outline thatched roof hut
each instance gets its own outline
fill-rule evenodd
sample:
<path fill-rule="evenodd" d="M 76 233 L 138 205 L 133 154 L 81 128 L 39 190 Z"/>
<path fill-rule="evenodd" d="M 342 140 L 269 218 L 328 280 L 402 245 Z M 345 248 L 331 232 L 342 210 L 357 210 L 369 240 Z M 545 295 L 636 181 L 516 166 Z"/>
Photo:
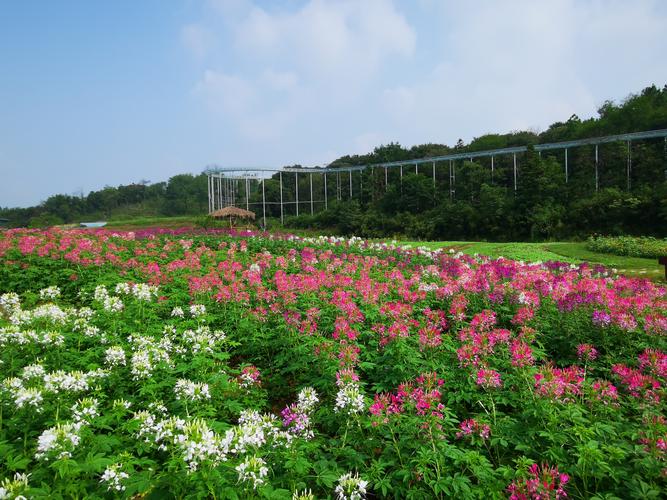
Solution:
<path fill-rule="evenodd" d="M 228 218 L 230 226 L 232 228 L 237 219 L 248 219 L 255 220 L 255 213 L 247 210 L 232 206 L 229 206 L 224 208 L 217 210 L 211 213 L 210 216 L 217 219 L 223 219 Z"/>

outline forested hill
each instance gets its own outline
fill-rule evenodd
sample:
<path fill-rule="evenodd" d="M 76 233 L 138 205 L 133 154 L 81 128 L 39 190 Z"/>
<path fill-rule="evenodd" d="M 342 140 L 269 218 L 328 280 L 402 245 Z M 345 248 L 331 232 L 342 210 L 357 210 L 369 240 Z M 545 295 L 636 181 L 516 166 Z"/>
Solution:
<path fill-rule="evenodd" d="M 493 180 L 487 160 L 457 164 L 455 194 L 450 198 L 448 173 L 439 172 L 435 190 L 430 176 L 405 173 L 401 189 L 396 181 L 386 190 L 369 171 L 364 173 L 364 190 L 358 199 L 330 204 L 328 211 L 289 219 L 290 225 L 301 225 L 369 236 L 402 236 L 435 239 L 535 239 L 585 236 L 591 233 L 623 233 L 667 236 L 667 145 L 661 138 L 633 143 L 631 190 L 626 189 L 626 144 L 606 144 L 600 147 L 600 190 L 596 193 L 594 188 L 592 147 L 581 147 L 569 151 L 570 176 L 568 184 L 564 179 L 562 150 L 539 158 L 531 150 L 520 158 L 520 179 L 517 193 L 512 190 L 510 159 L 497 157 Z M 645 130 L 667 128 L 667 85 L 661 89 L 652 85 L 618 103 L 607 101 L 598 109 L 598 116 L 582 121 L 575 114 L 564 122 L 556 122 L 539 135 L 528 131 L 483 135 L 466 144 L 459 140 L 456 145 L 426 144 L 406 148 L 394 143 L 378 147 L 367 155 L 344 156 L 331 163 L 330 168 L 427 157 L 462 151 L 473 151 L 569 140 Z M 173 176 L 165 182 L 106 187 L 82 197 L 60 194 L 52 196 L 37 207 L 0 209 L 0 218 L 10 219 L 10 225 L 42 225 L 127 215 L 143 216 L 204 214 L 207 210 L 207 180 L 205 174 Z M 292 200 L 294 182 L 286 182 L 285 200 Z M 269 192 L 277 188 L 275 178 L 265 184 Z M 270 206 L 269 216 L 277 216 L 277 206 Z"/>

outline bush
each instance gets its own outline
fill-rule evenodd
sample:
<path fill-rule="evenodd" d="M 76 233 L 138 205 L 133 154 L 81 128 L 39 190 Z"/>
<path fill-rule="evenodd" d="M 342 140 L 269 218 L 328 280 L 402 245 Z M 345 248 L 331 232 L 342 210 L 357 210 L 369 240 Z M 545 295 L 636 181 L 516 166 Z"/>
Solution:
<path fill-rule="evenodd" d="M 586 247 L 590 250 L 598 252 L 624 256 L 655 258 L 667 256 L 667 239 L 659 239 L 651 237 L 638 237 L 624 236 L 616 237 L 592 236 L 587 241 Z"/>

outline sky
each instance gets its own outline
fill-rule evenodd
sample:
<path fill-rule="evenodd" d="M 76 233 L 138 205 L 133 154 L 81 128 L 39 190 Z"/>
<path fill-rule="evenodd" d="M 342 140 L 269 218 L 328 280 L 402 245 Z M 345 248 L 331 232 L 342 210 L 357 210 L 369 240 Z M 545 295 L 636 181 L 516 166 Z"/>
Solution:
<path fill-rule="evenodd" d="M 210 164 L 232 167 L 278 167 L 286 165 L 322 166 L 344 154 L 362 154 L 393 141 L 408 146 L 430 142 L 453 145 L 460 137 L 466 142 L 484 134 L 530 129 L 538 132 L 575 114 L 590 118 L 607 98 L 618 101 L 650 84 L 667 84 L 667 2 L 660 0 L 354 0 L 150 0 L 78 1 L 20 0 L 0 3 L 0 207 L 36 205 L 55 193 L 84 194 L 111 185 L 164 181 L 176 173 L 199 173 Z"/>

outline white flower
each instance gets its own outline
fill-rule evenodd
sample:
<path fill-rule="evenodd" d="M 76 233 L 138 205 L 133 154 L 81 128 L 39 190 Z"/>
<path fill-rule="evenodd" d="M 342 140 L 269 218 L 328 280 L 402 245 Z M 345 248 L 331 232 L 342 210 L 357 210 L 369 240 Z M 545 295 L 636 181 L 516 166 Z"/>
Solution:
<path fill-rule="evenodd" d="M 201 304 L 194 304 L 190 306 L 190 313 L 192 317 L 198 317 L 203 315 L 206 313 L 206 309 L 205 305 Z"/>
<path fill-rule="evenodd" d="M 35 378 L 41 378 L 45 375 L 45 371 L 44 367 L 40 364 L 32 364 L 24 367 L 22 371 L 22 378 L 25 380 L 29 380 Z"/>
<path fill-rule="evenodd" d="M 357 473 L 354 474 L 348 473 L 341 476 L 338 480 L 338 484 L 335 489 L 338 500 L 359 500 L 363 499 L 366 493 L 366 487 L 368 486 L 368 482 L 360 478 Z"/>
<path fill-rule="evenodd" d="M 52 455 L 57 459 L 66 458 L 71 458 L 71 452 L 80 442 L 80 437 L 78 433 L 81 427 L 81 424 L 71 423 L 59 424 L 42 432 L 38 439 L 37 453 L 35 454 L 35 458 L 48 460 Z"/>
<path fill-rule="evenodd" d="M 336 412 L 344 412 L 350 415 L 360 413 L 365 409 L 364 397 L 361 393 L 358 385 L 353 383 L 349 383 L 342 386 L 337 393 L 336 404 L 334 410 Z"/>
<path fill-rule="evenodd" d="M 319 400 L 317 393 L 312 387 L 305 387 L 299 392 L 297 402 L 298 400 L 298 407 L 305 412 L 310 412 L 315 406 Z"/>
<path fill-rule="evenodd" d="M 197 401 L 211 398 L 208 384 L 204 383 L 199 383 L 184 379 L 179 379 L 176 384 L 174 390 L 176 394 L 176 399 L 186 399 L 192 401 Z"/>
<path fill-rule="evenodd" d="M 13 395 L 15 404 L 17 408 L 22 408 L 25 406 L 31 406 L 36 408 L 37 413 L 41 411 L 40 405 L 43 401 L 42 392 L 35 388 L 19 388 Z"/>
<path fill-rule="evenodd" d="M 98 406 L 99 403 L 97 399 L 91 398 L 85 398 L 76 402 L 72 409 L 74 421 L 77 423 L 90 423 L 91 420 L 99 415 Z"/>
<path fill-rule="evenodd" d="M 95 287 L 94 295 L 94 299 L 97 301 L 102 302 L 109 297 L 109 293 L 105 286 L 103 285 L 99 285 Z"/>
<path fill-rule="evenodd" d="M 0 499 L 9 499 L 24 500 L 27 498 L 23 494 L 28 487 L 29 474 L 15 473 L 13 479 L 5 478 L 0 484 Z"/>
<path fill-rule="evenodd" d="M 174 307 L 171 312 L 171 316 L 174 317 L 183 318 L 184 316 L 184 312 L 182 308 L 177 306 L 178 307 Z"/>
<path fill-rule="evenodd" d="M 245 459 L 243 462 L 236 467 L 239 482 L 245 482 L 247 481 L 252 483 L 253 489 L 255 489 L 265 483 L 264 479 L 268 474 L 268 469 L 264 460 L 258 457 L 254 456 Z"/>
<path fill-rule="evenodd" d="M 110 366 L 113 367 L 126 364 L 126 355 L 124 349 L 120 346 L 114 346 L 106 349 L 105 354 L 105 363 Z"/>
<path fill-rule="evenodd" d="M 61 295 L 61 291 L 59 287 L 55 286 L 50 286 L 39 291 L 40 298 L 43 299 L 55 299 Z"/>
<path fill-rule="evenodd" d="M 124 491 L 127 487 L 121 482 L 125 479 L 129 478 L 128 474 L 122 471 L 122 464 L 119 463 L 108 466 L 102 475 L 100 482 L 106 482 L 108 486 L 107 490 L 109 491 L 113 490 L 118 491 Z"/>

